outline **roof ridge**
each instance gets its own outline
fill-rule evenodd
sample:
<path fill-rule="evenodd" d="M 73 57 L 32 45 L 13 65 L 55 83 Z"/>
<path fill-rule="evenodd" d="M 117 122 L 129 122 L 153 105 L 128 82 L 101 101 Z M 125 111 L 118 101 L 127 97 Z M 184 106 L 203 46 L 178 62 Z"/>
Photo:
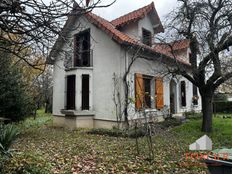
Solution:
<path fill-rule="evenodd" d="M 120 16 L 117 18 L 111 21 L 110 22 L 117 27 L 117 26 L 122 25 L 128 22 L 129 21 L 135 20 L 135 19 L 139 18 L 139 17 L 127 20 L 125 18 L 131 15 L 136 14 L 140 12 L 142 13 L 142 17 L 148 13 L 153 9 L 155 8 L 154 2 L 151 3 L 145 6 L 130 12 L 121 16 Z"/>

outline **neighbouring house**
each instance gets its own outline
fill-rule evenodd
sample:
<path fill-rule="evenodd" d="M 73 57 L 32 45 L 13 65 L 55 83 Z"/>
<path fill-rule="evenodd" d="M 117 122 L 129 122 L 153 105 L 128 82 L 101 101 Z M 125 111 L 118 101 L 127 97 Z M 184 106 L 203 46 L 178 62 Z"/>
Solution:
<path fill-rule="evenodd" d="M 155 43 L 154 36 L 159 33 L 164 31 L 162 24 L 155 8 L 154 2 L 144 7 L 120 17 L 112 21 L 108 21 L 97 15 L 91 12 L 85 12 L 78 6 L 74 7 L 72 13 L 69 17 L 64 27 L 61 35 L 57 40 L 47 61 L 54 66 L 53 113 L 54 121 L 54 125 L 68 127 L 73 129 L 78 127 L 99 128 L 110 128 L 115 125 L 118 120 L 124 120 L 125 108 L 126 106 L 129 120 L 142 119 L 144 115 L 140 112 L 143 108 L 161 121 L 166 113 L 175 114 L 180 114 L 184 112 L 195 110 L 201 111 L 201 101 L 198 97 L 198 90 L 186 79 L 177 75 L 170 75 L 167 70 L 178 65 L 186 67 L 188 70 L 190 64 L 189 59 L 190 50 L 188 49 L 189 43 L 186 39 L 172 43 L 175 55 L 174 57 L 169 48 L 162 44 Z M 128 98 L 127 105 L 125 105 L 125 98 Z M 83 15 L 74 15 L 79 13 L 83 11 Z"/>

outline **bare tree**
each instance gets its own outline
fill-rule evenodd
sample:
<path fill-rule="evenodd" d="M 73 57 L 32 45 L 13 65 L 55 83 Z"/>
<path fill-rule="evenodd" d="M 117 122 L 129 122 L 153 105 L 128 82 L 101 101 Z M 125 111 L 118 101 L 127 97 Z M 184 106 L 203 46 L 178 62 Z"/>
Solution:
<path fill-rule="evenodd" d="M 25 61 L 29 65 L 37 69 L 39 65 L 35 65 L 33 60 L 32 55 L 37 54 L 43 55 L 44 57 L 48 56 L 48 53 L 53 45 L 58 36 L 62 36 L 62 29 L 67 17 L 73 16 L 77 17 L 94 9 L 95 8 L 106 7 L 112 4 L 112 2 L 106 5 L 99 5 L 100 0 L 95 1 L 85 0 L 81 0 L 77 1 L 73 0 L 53 0 L 49 3 L 45 3 L 45 1 L 41 0 L 4 0 L 0 2 L 0 40 L 4 43 L 4 47 L 0 47 L 1 50 L 5 50 L 10 53 L 16 56 L 19 60 Z M 24 53 L 22 57 L 22 52 Z"/>
<path fill-rule="evenodd" d="M 172 70 L 172 73 L 180 74 L 186 78 L 196 86 L 198 87 L 202 100 L 202 110 L 203 114 L 202 131 L 207 132 L 212 132 L 212 117 L 213 111 L 212 104 L 212 100 L 215 90 L 222 84 L 232 77 L 231 65 L 231 57 L 232 55 L 230 49 L 232 45 L 232 4 L 231 0 L 179 0 L 180 6 L 175 11 L 171 13 L 171 21 L 169 27 L 171 30 L 170 35 L 172 39 L 182 38 L 189 39 L 191 52 L 190 57 L 190 67 L 191 71 L 188 71 L 184 68 L 180 66 Z"/>

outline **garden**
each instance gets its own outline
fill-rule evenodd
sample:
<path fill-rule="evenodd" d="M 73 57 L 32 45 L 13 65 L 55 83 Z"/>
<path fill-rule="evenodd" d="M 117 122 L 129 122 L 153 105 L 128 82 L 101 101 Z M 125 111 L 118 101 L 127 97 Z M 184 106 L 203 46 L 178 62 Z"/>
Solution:
<path fill-rule="evenodd" d="M 188 146 L 205 133 L 200 132 L 201 119 L 197 117 L 190 117 L 186 123 L 179 125 L 171 126 L 177 122 L 167 122 L 159 123 L 157 133 L 152 138 L 154 156 L 153 160 L 149 158 L 149 149 L 147 146 L 147 141 L 145 137 L 141 137 L 137 139 L 129 136 L 115 136 L 114 130 L 95 129 L 91 130 L 87 129 L 80 129 L 73 131 L 61 128 L 56 128 L 52 126 L 52 118 L 50 114 L 45 114 L 40 110 L 36 119 L 30 118 L 16 125 L 10 126 L 14 130 L 19 132 L 18 136 L 10 147 L 6 154 L 2 153 L 0 165 L 2 174 L 27 174 L 31 173 L 36 174 L 61 173 L 65 174 L 70 173 L 76 174 L 77 173 L 142 173 L 207 173 L 207 167 L 198 161 L 189 161 L 186 157 L 186 152 L 188 152 Z M 229 116 L 225 118 L 223 114 L 217 114 L 213 121 L 214 130 L 209 135 L 213 142 L 213 149 L 225 147 L 232 147 L 232 120 Z M 4 139 L 8 142 L 10 138 L 15 138 L 10 136 Z M 139 147 L 136 147 L 136 139 L 138 142 Z M 0 143 L 5 144 L 2 138 Z M 182 163 L 189 164 L 183 166 Z"/>

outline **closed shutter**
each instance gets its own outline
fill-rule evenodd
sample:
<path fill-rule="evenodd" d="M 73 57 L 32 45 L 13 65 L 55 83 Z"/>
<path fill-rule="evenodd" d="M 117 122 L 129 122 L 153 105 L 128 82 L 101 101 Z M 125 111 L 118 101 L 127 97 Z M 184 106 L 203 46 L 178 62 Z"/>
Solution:
<path fill-rule="evenodd" d="M 161 78 L 156 78 L 155 81 L 155 90 L 156 102 L 155 102 L 157 110 L 158 109 L 162 109 L 164 105 L 163 92 L 163 79 Z"/>
<path fill-rule="evenodd" d="M 144 89 L 143 78 L 142 74 L 140 74 L 136 73 L 135 76 L 135 105 L 136 109 L 141 109 L 143 107 L 144 97 Z"/>

